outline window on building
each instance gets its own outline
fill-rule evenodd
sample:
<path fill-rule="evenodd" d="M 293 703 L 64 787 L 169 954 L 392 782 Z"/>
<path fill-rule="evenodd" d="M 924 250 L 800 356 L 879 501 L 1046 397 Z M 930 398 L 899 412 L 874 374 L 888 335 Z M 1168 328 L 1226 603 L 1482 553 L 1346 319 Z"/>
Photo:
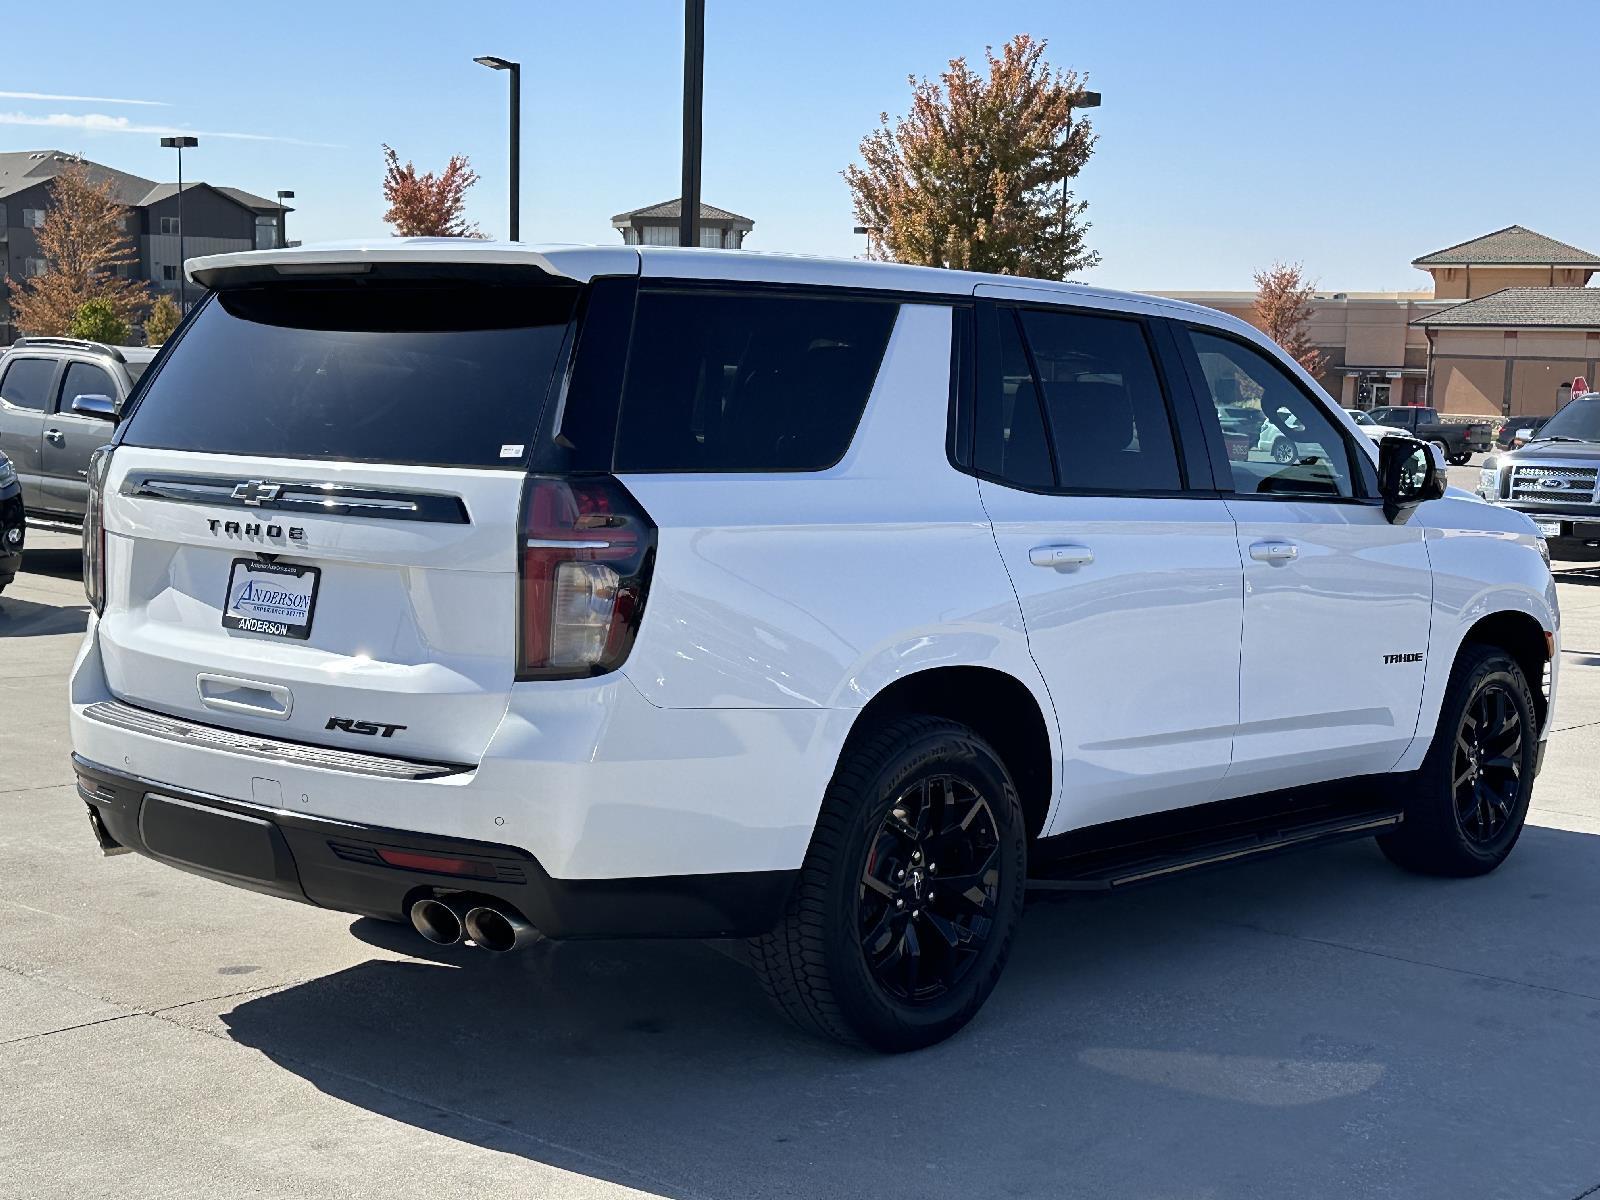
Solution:
<path fill-rule="evenodd" d="M 278 234 L 279 230 L 278 217 L 268 215 L 266 216 L 257 216 L 255 220 L 255 249 L 270 249 L 277 248 L 279 244 Z"/>
<path fill-rule="evenodd" d="M 735 471 L 820 470 L 835 464 L 847 450 L 874 384 L 899 308 L 894 302 L 828 296 L 767 293 L 746 290 L 733 295 L 662 291 L 640 293 L 619 419 L 614 466 L 621 471 Z"/>
<path fill-rule="evenodd" d="M 631 227 L 623 231 L 624 242 L 628 245 L 636 245 L 639 241 L 637 231 Z"/>
<path fill-rule="evenodd" d="M 647 225 L 642 228 L 642 244 L 647 245 L 673 246 L 678 244 L 678 231 L 676 226 L 669 226 Z"/>
<path fill-rule="evenodd" d="M 722 231 L 719 227 L 702 225 L 699 232 L 700 240 L 699 245 L 704 248 L 719 248 L 723 247 Z"/>
<path fill-rule="evenodd" d="M 22 213 L 22 226 L 28 228 L 40 228 L 44 225 L 46 213 L 44 209 L 37 209 L 23 208 Z"/>
<path fill-rule="evenodd" d="M 24 277 L 37 277 L 46 274 L 48 269 L 47 260 L 41 257 L 27 257 L 23 259 L 24 271 Z"/>
<path fill-rule="evenodd" d="M 162 266 L 162 277 L 164 281 L 175 281 L 177 278 L 177 269 L 175 265 L 168 264 Z"/>
<path fill-rule="evenodd" d="M 159 223 L 159 230 L 162 235 L 175 236 L 179 235 L 180 231 L 179 219 L 175 217 L 161 217 Z"/>

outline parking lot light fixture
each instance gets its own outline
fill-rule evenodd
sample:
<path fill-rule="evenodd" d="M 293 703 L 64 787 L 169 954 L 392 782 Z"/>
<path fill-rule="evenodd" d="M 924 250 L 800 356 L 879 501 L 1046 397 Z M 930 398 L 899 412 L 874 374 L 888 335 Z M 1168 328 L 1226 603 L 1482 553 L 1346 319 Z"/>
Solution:
<path fill-rule="evenodd" d="M 520 241 L 520 64 L 499 56 L 477 56 L 473 61 L 487 68 L 509 72 L 509 208 L 509 241 Z"/>
<path fill-rule="evenodd" d="M 286 227 L 287 209 L 285 201 L 295 198 L 295 192 L 291 190 L 278 190 L 275 194 L 280 206 L 279 217 L 279 238 L 285 248 L 288 244 Z"/>
<path fill-rule="evenodd" d="M 179 262 L 177 270 L 180 287 L 180 313 L 187 314 L 187 297 L 186 276 L 184 267 L 186 230 L 183 211 L 184 205 L 182 167 L 182 154 L 184 149 L 198 147 L 198 138 L 189 135 L 161 137 L 160 144 L 163 148 L 174 148 L 177 153 L 177 190 L 179 233 Z"/>

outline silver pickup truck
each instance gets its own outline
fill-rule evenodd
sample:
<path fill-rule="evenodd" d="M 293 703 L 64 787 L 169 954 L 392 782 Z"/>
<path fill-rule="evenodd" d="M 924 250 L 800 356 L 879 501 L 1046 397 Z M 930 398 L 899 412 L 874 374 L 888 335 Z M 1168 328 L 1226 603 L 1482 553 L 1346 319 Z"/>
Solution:
<path fill-rule="evenodd" d="M 1477 493 L 1492 503 L 1522 511 L 1535 521 L 1553 558 L 1575 561 L 1600 561 L 1600 393 L 1591 392 L 1574 397 L 1517 450 L 1496 453 L 1484 461 Z"/>
<path fill-rule="evenodd" d="M 18 340 L 0 356 L 0 450 L 12 461 L 21 489 L 22 501 L 31 518 L 81 523 L 86 503 L 89 455 L 112 438 L 117 413 L 156 351 L 148 347 L 120 347 L 65 337 L 31 337 Z"/>

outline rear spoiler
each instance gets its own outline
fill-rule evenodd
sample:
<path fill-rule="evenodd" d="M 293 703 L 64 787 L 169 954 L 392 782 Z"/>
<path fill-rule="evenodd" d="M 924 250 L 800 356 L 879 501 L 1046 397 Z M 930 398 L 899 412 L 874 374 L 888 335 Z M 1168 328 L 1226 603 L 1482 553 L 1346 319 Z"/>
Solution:
<path fill-rule="evenodd" d="M 456 278 L 528 273 L 552 281 L 584 283 L 599 275 L 638 275 L 641 266 L 638 252 L 628 247 L 536 246 L 460 238 L 397 238 L 384 241 L 229 253 L 194 258 L 185 263 L 187 278 L 200 286 L 215 290 L 293 279 L 352 277 L 377 273 L 396 278 Z"/>

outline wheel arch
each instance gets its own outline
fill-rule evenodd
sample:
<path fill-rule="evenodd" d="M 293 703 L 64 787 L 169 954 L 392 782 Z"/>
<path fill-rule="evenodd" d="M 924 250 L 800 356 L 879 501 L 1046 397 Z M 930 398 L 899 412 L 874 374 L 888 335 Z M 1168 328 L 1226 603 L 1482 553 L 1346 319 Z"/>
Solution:
<path fill-rule="evenodd" d="M 1546 669 L 1551 660 L 1551 637 L 1533 616 L 1518 610 L 1500 610 L 1480 618 L 1466 631 L 1457 647 L 1452 667 L 1468 644 L 1488 645 L 1504 650 L 1518 663 L 1527 679 L 1534 698 L 1539 730 L 1544 730 L 1549 712 L 1550 700 Z"/>
<path fill-rule="evenodd" d="M 877 692 L 855 715 L 839 755 L 849 753 L 852 743 L 885 720 L 900 715 L 919 714 L 943 717 L 967 725 L 992 746 L 1004 762 L 1019 792 L 1030 840 L 1040 835 L 1051 812 L 1055 783 L 1053 724 L 1042 701 L 1026 683 L 1012 674 L 988 666 L 954 665 L 927 668 L 897 677 Z"/>

